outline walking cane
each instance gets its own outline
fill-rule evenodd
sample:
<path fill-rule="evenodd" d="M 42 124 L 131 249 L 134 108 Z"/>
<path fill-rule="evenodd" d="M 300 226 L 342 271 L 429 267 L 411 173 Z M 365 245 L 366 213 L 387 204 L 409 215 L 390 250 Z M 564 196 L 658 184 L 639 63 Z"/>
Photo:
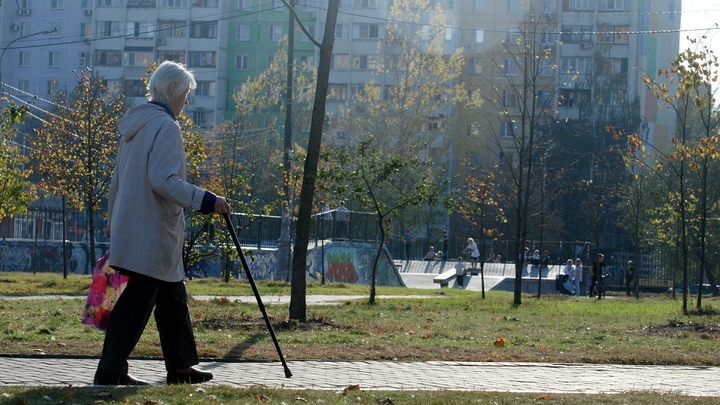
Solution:
<path fill-rule="evenodd" d="M 249 282 L 253 291 L 259 307 L 271 336 L 277 352 L 284 369 L 285 377 L 290 378 L 292 374 L 285 360 L 272 326 L 261 299 L 259 292 L 251 274 L 250 270 L 243 253 L 235 231 L 232 224 L 228 213 L 225 213 L 224 216 L 226 224 L 237 250 Z"/>

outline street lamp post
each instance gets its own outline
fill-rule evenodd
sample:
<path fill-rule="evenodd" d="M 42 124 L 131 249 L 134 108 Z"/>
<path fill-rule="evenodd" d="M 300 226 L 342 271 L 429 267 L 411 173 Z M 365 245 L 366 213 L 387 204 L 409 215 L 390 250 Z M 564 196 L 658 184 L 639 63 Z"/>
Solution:
<path fill-rule="evenodd" d="M 3 89 L 2 74 L 2 60 L 7 49 L 8 49 L 16 42 L 23 39 L 29 38 L 34 36 L 53 33 L 57 31 L 56 27 L 52 30 L 48 30 L 34 33 L 18 37 L 11 41 L 4 47 L 0 53 L 0 97 L 4 93 Z"/>

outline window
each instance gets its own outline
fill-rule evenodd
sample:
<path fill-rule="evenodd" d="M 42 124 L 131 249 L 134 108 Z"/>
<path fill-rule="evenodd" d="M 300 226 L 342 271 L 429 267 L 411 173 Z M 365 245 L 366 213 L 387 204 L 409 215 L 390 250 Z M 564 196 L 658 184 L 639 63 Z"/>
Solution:
<path fill-rule="evenodd" d="M 18 66 L 23 67 L 29 67 L 30 65 L 30 51 L 19 51 L 18 54 Z"/>
<path fill-rule="evenodd" d="M 315 35 L 315 26 L 306 26 L 306 28 L 309 34 L 314 37 Z M 301 41 L 304 42 L 309 42 L 310 40 L 308 36 L 307 36 L 304 31 L 301 35 Z"/>
<path fill-rule="evenodd" d="M 14 219 L 14 238 L 21 238 L 30 239 L 34 238 L 35 232 L 35 218 L 22 218 L 18 217 Z"/>
<path fill-rule="evenodd" d="M 381 5 L 381 1 L 379 0 L 353 0 L 353 5 L 354 7 L 363 8 L 377 8 Z"/>
<path fill-rule="evenodd" d="M 569 74 L 586 74 L 592 72 L 592 65 L 593 61 L 592 58 L 578 58 L 572 57 L 568 58 L 561 58 L 561 67 L 560 65 L 561 72 Z"/>
<path fill-rule="evenodd" d="M 91 54 L 87 52 L 81 52 L 79 53 L 78 66 L 81 67 L 90 67 L 91 65 Z"/>
<path fill-rule="evenodd" d="M 118 36 L 122 34 L 120 32 L 121 28 L 121 21 L 97 21 L 97 35 L 100 37 L 107 37 Z"/>
<path fill-rule="evenodd" d="M 145 67 L 149 65 L 153 62 L 153 51 L 125 51 L 123 57 L 123 66 L 141 66 Z"/>
<path fill-rule="evenodd" d="M 538 67 L 539 72 L 539 76 L 544 77 L 552 77 L 554 72 L 555 66 L 554 68 L 553 60 L 547 59 L 541 59 L 539 62 L 539 69 Z"/>
<path fill-rule="evenodd" d="M 350 88 L 350 96 L 352 100 L 357 100 L 360 98 L 365 96 L 364 85 L 351 85 Z"/>
<path fill-rule="evenodd" d="M 445 29 L 444 41 L 452 41 L 453 36 L 452 32 L 453 32 L 452 28 L 448 28 L 450 27 L 446 28 Z"/>
<path fill-rule="evenodd" d="M 187 7 L 188 1 L 186 0 L 161 0 L 161 6 L 164 7 Z"/>
<path fill-rule="evenodd" d="M 564 42 L 587 42 L 592 41 L 591 34 L 593 27 L 591 26 L 563 26 L 562 29 L 561 40 Z"/>
<path fill-rule="evenodd" d="M 505 59 L 503 69 L 503 74 L 507 76 L 517 76 L 518 74 L 518 66 L 516 60 L 512 59 Z"/>
<path fill-rule="evenodd" d="M 235 58 L 235 69 L 238 70 L 248 70 L 249 56 L 247 55 L 236 55 Z"/>
<path fill-rule="evenodd" d="M 330 84 L 328 88 L 328 101 L 347 101 L 347 88 L 345 84 Z"/>
<path fill-rule="evenodd" d="M 587 105 L 590 99 L 590 92 L 587 90 L 564 89 L 560 91 L 559 96 L 558 105 L 565 107 L 576 107 L 580 105 Z"/>
<path fill-rule="evenodd" d="M 505 43 L 511 45 L 517 45 L 521 44 L 522 38 L 522 37 L 519 31 L 512 30 L 507 32 L 506 31 L 506 36 Z"/>
<path fill-rule="evenodd" d="M 267 66 L 269 67 L 273 67 L 274 65 L 274 56 L 269 56 L 267 59 Z"/>
<path fill-rule="evenodd" d="M 568 3 L 568 10 L 572 11 L 577 10 L 594 10 L 594 0 L 569 0 Z"/>
<path fill-rule="evenodd" d="M 478 13 L 484 13 L 486 8 L 486 0 L 473 0 L 472 3 L 472 11 Z"/>
<path fill-rule="evenodd" d="M 544 46 L 548 47 L 549 46 L 554 46 L 555 44 L 555 33 L 553 29 L 548 28 L 540 31 L 540 43 Z"/>
<path fill-rule="evenodd" d="M 353 70 L 373 70 L 377 68 L 379 64 L 380 60 L 378 55 L 354 55 L 353 58 Z"/>
<path fill-rule="evenodd" d="M 190 52 L 189 57 L 189 66 L 194 67 L 216 67 L 216 52 L 208 51 L 196 51 L 194 52 Z"/>
<path fill-rule="evenodd" d="M 270 33 L 269 40 L 272 41 L 278 41 L 282 38 L 283 34 L 283 26 L 270 26 Z"/>
<path fill-rule="evenodd" d="M 83 22 L 79 24 L 80 28 L 80 32 L 79 33 L 81 38 L 88 38 L 92 36 L 91 28 L 91 25 L 87 23 Z"/>
<path fill-rule="evenodd" d="M 537 96 L 536 103 L 536 107 L 540 109 L 542 109 L 547 108 L 551 106 L 551 101 L 553 96 L 553 92 L 549 91 L 540 91 Z"/>
<path fill-rule="evenodd" d="M 599 0 L 598 9 L 601 11 L 612 11 L 625 10 L 629 10 L 629 0 Z"/>
<path fill-rule="evenodd" d="M 125 35 L 129 37 L 137 37 L 152 38 L 155 30 L 154 24 L 150 22 L 126 22 L 126 31 Z"/>
<path fill-rule="evenodd" d="M 50 23 L 49 30 L 53 31 L 50 36 L 52 38 L 60 38 L 62 35 L 62 25 L 61 23 L 53 22 L 55 23 Z"/>
<path fill-rule="evenodd" d="M 212 123 L 213 111 L 205 111 L 201 109 L 200 110 L 192 111 L 191 113 L 193 122 L 199 126 L 206 126 Z"/>
<path fill-rule="evenodd" d="M 186 37 L 186 28 L 187 24 L 183 21 L 160 21 L 158 24 L 158 35 L 161 37 Z"/>
<path fill-rule="evenodd" d="M 284 7 L 284 5 L 281 0 L 271 0 L 271 7 L 272 11 L 283 11 Z"/>
<path fill-rule="evenodd" d="M 484 30 L 478 29 L 479 30 L 475 30 L 475 34 L 474 37 L 475 43 L 483 43 L 484 41 Z"/>
<path fill-rule="evenodd" d="M 500 137 L 503 138 L 511 138 L 515 136 L 515 132 L 516 126 L 514 120 L 509 123 L 507 121 L 503 121 L 501 122 L 500 131 Z"/>
<path fill-rule="evenodd" d="M 63 0 L 51 0 L 50 4 L 50 8 L 53 9 L 62 9 L 63 7 Z"/>
<path fill-rule="evenodd" d="M 124 0 L 97 0 L 97 3 L 98 7 L 120 7 L 124 6 Z"/>
<path fill-rule="evenodd" d="M 345 25 L 343 24 L 338 24 L 336 25 L 335 34 L 335 39 L 345 39 L 347 34 L 346 33 Z"/>
<path fill-rule="evenodd" d="M 59 85 L 57 81 L 55 80 L 49 80 L 47 83 L 47 94 L 51 94 L 56 91 L 59 90 Z"/>
<path fill-rule="evenodd" d="M 627 90 L 623 89 L 613 89 L 611 90 L 601 91 L 598 103 L 600 105 L 618 106 L 626 104 Z"/>
<path fill-rule="evenodd" d="M 112 80 L 107 80 L 106 85 L 108 93 L 113 94 L 119 94 L 121 90 L 122 92 L 122 88 L 123 82 L 119 79 L 110 79 Z"/>
<path fill-rule="evenodd" d="M 213 8 L 217 8 L 218 6 L 218 0 L 193 0 L 193 5 L 194 7 Z"/>
<path fill-rule="evenodd" d="M 482 74 L 482 70 L 483 66 L 482 61 L 480 58 L 473 58 L 469 59 L 469 74 L 472 75 L 478 75 Z"/>
<path fill-rule="evenodd" d="M 509 13 L 514 14 L 518 14 L 520 11 L 520 0 L 506 0 L 506 12 Z"/>
<path fill-rule="evenodd" d="M 250 37 L 250 26 L 248 25 L 238 25 L 236 28 L 236 40 L 239 41 L 249 41 Z"/>
<path fill-rule="evenodd" d="M 251 10 L 252 6 L 252 0 L 238 0 L 238 9 L 243 11 L 247 11 Z"/>
<path fill-rule="evenodd" d="M 197 86 L 194 91 L 194 95 L 199 96 L 215 96 L 216 90 L 216 85 L 215 81 L 197 81 Z"/>
<path fill-rule="evenodd" d="M 543 0 L 542 11 L 543 14 L 553 16 L 556 12 L 556 0 Z"/>
<path fill-rule="evenodd" d="M 217 22 L 191 22 L 190 29 L 190 38 L 217 38 Z"/>
<path fill-rule="evenodd" d="M 91 0 L 81 0 L 81 8 L 86 9 L 91 8 Z"/>
<path fill-rule="evenodd" d="M 157 61 L 160 63 L 166 61 L 171 61 L 183 64 L 186 64 L 185 51 L 161 50 L 157 50 Z"/>
<path fill-rule="evenodd" d="M 29 92 L 29 80 L 19 80 L 17 86 L 20 91 L 25 92 Z"/>
<path fill-rule="evenodd" d="M 602 72 L 604 74 L 616 74 L 627 73 L 628 63 L 628 58 L 608 58 L 603 61 L 603 65 Z"/>
<path fill-rule="evenodd" d="M 337 70 L 348 70 L 349 68 L 349 55 L 345 54 L 335 54 L 337 55 L 333 55 L 333 60 L 332 67 L 330 68 Z"/>
<path fill-rule="evenodd" d="M 121 66 L 122 58 L 122 52 L 113 50 L 96 50 L 95 53 L 95 65 L 98 66 L 115 66 L 113 67 Z"/>
<path fill-rule="evenodd" d="M 313 70 L 311 69 L 315 67 L 315 61 L 313 56 L 301 56 L 300 60 L 301 62 L 302 67 L 306 70 Z"/>
<path fill-rule="evenodd" d="M 629 43 L 629 26 L 601 26 L 598 28 L 600 32 L 596 35 L 597 42 L 604 43 Z"/>
<path fill-rule="evenodd" d="M 30 22 L 21 22 L 20 25 L 20 36 L 24 36 L 32 34 L 32 26 Z"/>
<path fill-rule="evenodd" d="M 514 91 L 503 90 L 503 106 L 512 108 L 517 107 L 518 104 L 517 99 L 517 95 Z"/>
<path fill-rule="evenodd" d="M 60 52 L 58 51 L 51 51 L 47 54 L 49 55 L 48 63 L 48 67 L 60 67 Z"/>
<path fill-rule="evenodd" d="M 355 38 L 364 39 L 379 39 L 379 24 L 356 24 L 355 27 Z"/>
<path fill-rule="evenodd" d="M 146 95 L 147 91 L 145 84 L 141 80 L 125 80 L 123 86 L 124 93 L 128 97 L 143 97 Z"/>

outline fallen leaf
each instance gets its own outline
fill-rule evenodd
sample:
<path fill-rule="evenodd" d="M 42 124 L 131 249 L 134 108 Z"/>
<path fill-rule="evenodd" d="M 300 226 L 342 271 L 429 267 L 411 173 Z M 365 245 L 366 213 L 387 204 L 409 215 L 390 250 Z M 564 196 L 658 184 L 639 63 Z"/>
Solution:
<path fill-rule="evenodd" d="M 393 399 L 388 397 L 377 401 L 378 403 L 382 405 L 384 404 L 388 404 L 392 405 L 396 403 L 394 401 Z"/>
<path fill-rule="evenodd" d="M 423 329 L 429 329 L 430 327 L 431 326 L 427 323 L 425 323 L 423 327 L 425 328 Z"/>
<path fill-rule="evenodd" d="M 65 347 L 67 346 L 66 343 L 58 342 L 57 341 L 56 346 L 61 347 Z"/>
<path fill-rule="evenodd" d="M 34 349 L 34 352 L 37 353 L 41 354 L 45 354 L 44 350 L 39 348 L 38 349 Z"/>
<path fill-rule="evenodd" d="M 505 343 L 503 338 L 498 339 L 500 340 L 495 340 L 494 343 L 494 345 L 500 347 L 504 346 L 504 342 Z"/>
<path fill-rule="evenodd" d="M 202 316 L 204 315 L 200 312 L 198 312 L 193 315 L 197 318 L 203 317 Z"/>
<path fill-rule="evenodd" d="M 343 390 L 342 395 L 346 395 L 349 392 L 355 391 L 359 391 L 360 389 L 360 385 L 350 385 Z"/>
<path fill-rule="evenodd" d="M 539 397 L 534 398 L 534 400 L 538 401 L 541 400 L 550 400 L 552 398 L 552 394 L 546 394 L 546 395 Z"/>
<path fill-rule="evenodd" d="M 422 339 L 428 339 L 432 336 L 428 333 L 427 333 L 423 335 L 422 334 Z"/>
<path fill-rule="evenodd" d="M 72 383 L 65 388 L 65 392 L 63 398 L 63 399 L 67 401 L 71 401 L 73 399 L 72 390 Z"/>
<path fill-rule="evenodd" d="M 298 397 L 294 400 L 302 402 L 307 402 L 307 400 L 301 397 Z"/>
<path fill-rule="evenodd" d="M 195 389 L 195 392 L 199 392 L 204 393 L 206 392 L 204 388 L 200 387 L 199 387 Z"/>
<path fill-rule="evenodd" d="M 143 405 L 159 405 L 160 403 L 161 402 L 153 400 L 147 399 L 145 399 L 142 404 Z"/>
<path fill-rule="evenodd" d="M 25 405 L 25 401 L 24 397 L 19 397 L 17 401 L 17 405 Z"/>
<path fill-rule="evenodd" d="M 262 394 L 259 395 L 254 397 L 256 401 L 263 403 L 268 403 L 272 400 L 270 398 Z"/>

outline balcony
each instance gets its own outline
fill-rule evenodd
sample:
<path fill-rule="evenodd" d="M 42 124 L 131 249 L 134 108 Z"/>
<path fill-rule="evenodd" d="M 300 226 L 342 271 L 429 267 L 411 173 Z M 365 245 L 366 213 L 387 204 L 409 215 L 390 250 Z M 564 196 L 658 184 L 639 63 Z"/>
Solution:
<path fill-rule="evenodd" d="M 156 0 L 127 0 L 127 7 L 130 8 L 155 8 L 156 6 Z"/>

